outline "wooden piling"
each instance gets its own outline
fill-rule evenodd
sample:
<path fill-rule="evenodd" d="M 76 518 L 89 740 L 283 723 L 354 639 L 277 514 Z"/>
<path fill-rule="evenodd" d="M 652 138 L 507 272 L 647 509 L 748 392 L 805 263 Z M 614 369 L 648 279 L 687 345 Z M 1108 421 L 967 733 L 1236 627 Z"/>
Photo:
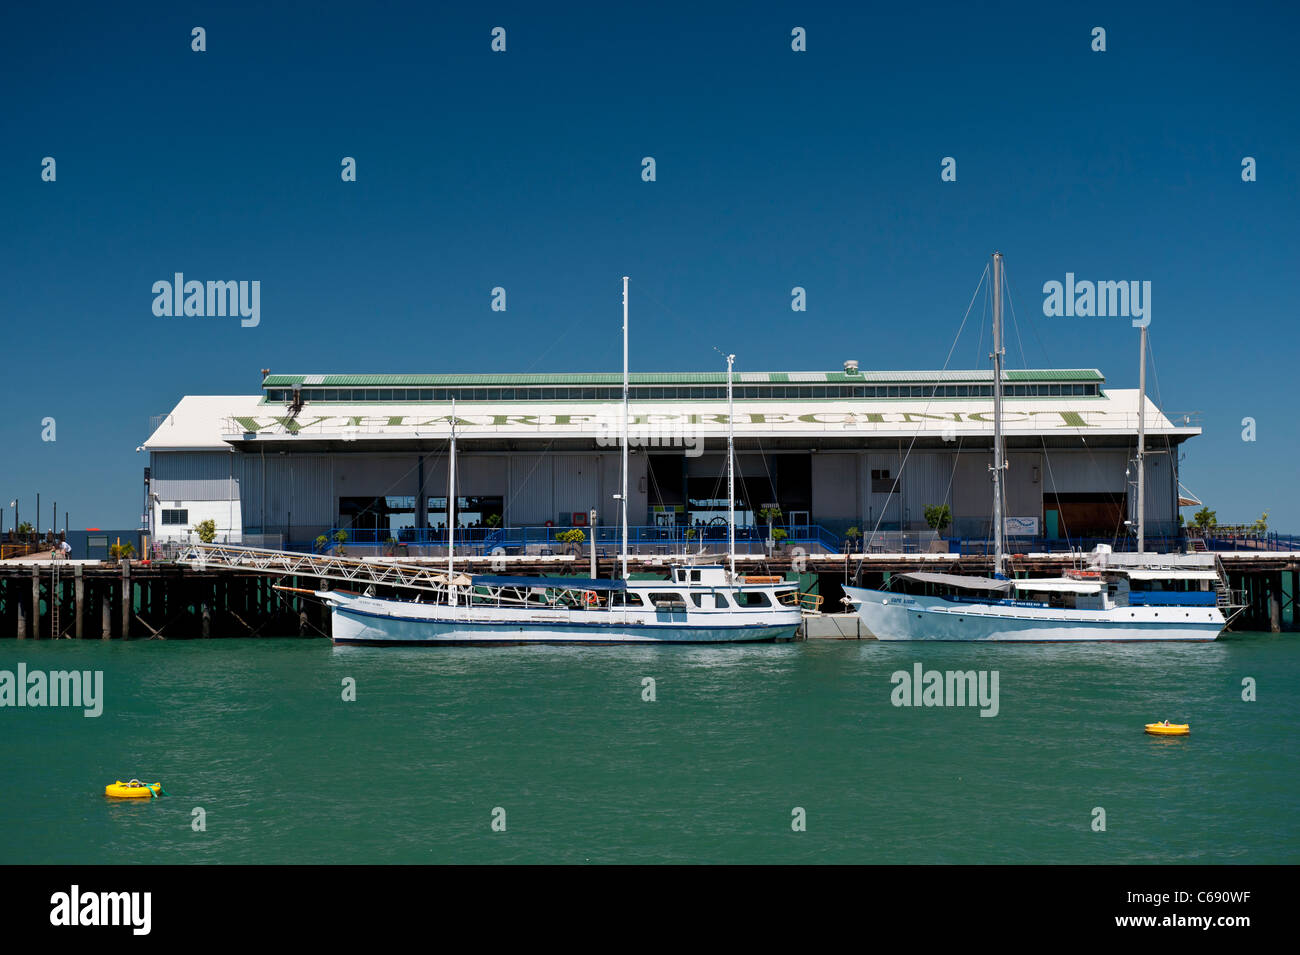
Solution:
<path fill-rule="evenodd" d="M 85 596 L 83 570 L 83 565 L 77 564 L 74 568 L 74 637 L 79 640 L 83 638 L 84 608 L 84 600 Z"/>
<path fill-rule="evenodd" d="M 120 609 L 121 619 L 121 639 L 127 639 L 129 635 L 130 617 L 132 598 L 132 585 L 130 577 L 130 560 L 122 559 L 121 564 L 121 586 L 122 584 Z"/>
<path fill-rule="evenodd" d="M 102 639 L 107 640 L 111 639 L 111 596 L 112 586 L 111 581 L 105 581 L 103 586 L 101 599 Z"/>
<path fill-rule="evenodd" d="M 24 604 L 21 600 L 16 601 L 17 621 L 17 639 L 23 640 L 27 638 L 28 634 L 28 626 Z"/>
<path fill-rule="evenodd" d="M 40 588 L 39 569 L 37 564 L 33 563 L 30 568 L 31 580 L 32 608 L 31 618 L 32 622 L 32 635 L 34 639 L 39 639 L 41 634 L 40 611 Z"/>
<path fill-rule="evenodd" d="M 1282 575 L 1280 573 L 1270 576 L 1269 612 L 1270 632 L 1275 633 L 1281 633 L 1281 607 Z"/>

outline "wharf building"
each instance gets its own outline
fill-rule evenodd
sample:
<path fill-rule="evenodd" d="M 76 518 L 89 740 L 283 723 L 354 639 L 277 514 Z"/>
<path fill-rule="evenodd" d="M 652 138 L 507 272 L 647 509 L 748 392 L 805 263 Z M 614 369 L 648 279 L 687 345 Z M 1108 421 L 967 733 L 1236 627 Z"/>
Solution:
<path fill-rule="evenodd" d="M 602 550 L 617 546 L 621 482 L 623 393 L 621 374 L 264 374 L 256 394 L 182 397 L 170 413 L 158 417 L 145 444 L 148 529 L 153 542 L 188 541 L 199 522 L 214 521 L 218 541 L 305 550 L 335 547 L 341 535 L 350 553 L 385 552 L 414 556 L 445 556 L 450 441 L 454 416 L 458 542 L 468 554 L 546 554 L 560 530 L 594 524 Z M 976 546 L 992 537 L 991 476 L 993 429 L 992 371 L 865 371 L 848 361 L 840 372 L 735 372 L 732 416 L 728 414 L 726 372 L 640 373 L 630 375 L 628 518 L 632 553 L 670 553 L 725 546 L 728 430 L 734 435 L 738 550 L 756 554 L 776 537 L 820 553 L 869 548 L 930 550 Z M 1183 442 L 1201 432 L 1191 416 L 1166 415 L 1148 398 L 1139 410 L 1137 389 L 1111 389 L 1097 369 L 1005 371 L 1003 423 L 1007 462 L 1004 512 L 1011 549 L 1062 550 L 1104 542 L 1130 550 L 1135 536 L 1138 414 L 1146 415 L 1146 544 L 1155 551 L 1177 546 L 1180 494 L 1177 459 Z M 925 513 L 945 504 L 952 521 L 935 532 Z"/>

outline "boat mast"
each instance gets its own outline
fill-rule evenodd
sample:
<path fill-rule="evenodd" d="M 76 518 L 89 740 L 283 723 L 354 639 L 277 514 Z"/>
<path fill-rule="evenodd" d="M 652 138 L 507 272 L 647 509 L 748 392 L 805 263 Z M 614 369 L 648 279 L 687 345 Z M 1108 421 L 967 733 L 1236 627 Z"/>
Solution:
<path fill-rule="evenodd" d="M 629 461 L 629 382 L 628 359 L 628 276 L 623 276 L 623 382 L 622 462 L 621 513 L 622 535 L 621 557 L 622 579 L 628 579 L 628 495 Z"/>
<path fill-rule="evenodd" d="M 448 528 L 448 583 L 449 605 L 456 606 L 457 596 L 454 584 L 454 559 L 456 516 L 456 423 L 455 400 L 453 397 L 451 409 L 451 431 L 449 453 L 449 472 L 447 506 Z"/>
<path fill-rule="evenodd" d="M 1145 506 L 1144 492 L 1145 474 L 1144 463 L 1145 441 L 1145 393 L 1147 334 L 1147 328 L 1144 324 L 1140 330 L 1140 362 L 1138 412 L 1137 479 L 1137 552 L 1140 554 L 1144 552 L 1144 516 Z"/>
<path fill-rule="evenodd" d="M 729 353 L 727 359 L 728 433 L 728 458 L 727 462 L 728 484 L 728 556 L 731 579 L 735 582 L 735 521 L 734 498 L 734 420 L 732 371 L 735 355 Z"/>
<path fill-rule="evenodd" d="M 994 433 L 993 496 L 993 515 L 995 548 L 994 563 L 994 576 L 1003 575 L 1004 556 L 1002 501 L 1002 473 L 1004 469 L 1002 439 L 1002 424 L 1003 358 L 1005 349 L 1002 340 L 1002 254 L 995 251 L 993 258 L 992 291 L 993 301 L 993 397 Z"/>

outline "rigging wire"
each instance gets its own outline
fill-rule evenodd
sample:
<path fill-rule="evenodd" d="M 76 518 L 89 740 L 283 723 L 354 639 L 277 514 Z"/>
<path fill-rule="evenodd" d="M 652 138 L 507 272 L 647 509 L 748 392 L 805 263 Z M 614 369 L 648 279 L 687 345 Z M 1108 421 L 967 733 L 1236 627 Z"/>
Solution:
<path fill-rule="evenodd" d="M 884 504 L 872 530 L 870 538 L 864 540 L 863 551 L 859 558 L 856 574 L 860 575 L 867 551 L 866 549 L 874 540 L 888 508 L 890 501 L 901 485 L 902 474 L 919 434 L 918 430 L 913 435 L 906 454 L 900 463 L 898 479 L 894 481 Z M 939 378 L 947 369 L 975 302 L 985 284 L 985 280 L 990 272 L 987 263 L 968 305 L 959 328 L 945 359 Z M 922 413 L 925 414 L 934 400 L 941 382 L 936 380 Z"/>

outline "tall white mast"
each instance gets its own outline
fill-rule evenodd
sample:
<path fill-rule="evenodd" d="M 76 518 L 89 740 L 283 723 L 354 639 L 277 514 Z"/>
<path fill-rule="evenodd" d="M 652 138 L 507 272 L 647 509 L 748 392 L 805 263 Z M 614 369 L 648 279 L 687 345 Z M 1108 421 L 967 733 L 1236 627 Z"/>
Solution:
<path fill-rule="evenodd" d="M 1145 507 L 1144 490 L 1145 476 L 1144 463 L 1145 441 L 1145 393 L 1147 328 L 1144 324 L 1140 330 L 1140 362 L 1138 412 L 1137 482 L 1137 553 L 1144 553 L 1144 513 Z"/>
<path fill-rule="evenodd" d="M 448 530 L 448 592 L 450 605 L 455 606 L 457 602 L 457 596 L 454 584 L 454 561 L 456 518 L 456 423 L 455 400 L 453 397 L 451 409 L 451 432 L 449 452 L 449 472 L 447 506 Z"/>
<path fill-rule="evenodd" d="M 623 276 L 623 410 L 622 461 L 621 515 L 622 531 L 621 563 L 623 579 L 628 579 L 628 516 L 629 440 L 629 382 L 628 359 L 628 276 Z"/>
<path fill-rule="evenodd" d="M 1002 384 L 1004 347 L 1002 341 L 1002 254 L 995 251 L 993 258 L 992 292 L 993 298 L 993 386 L 994 438 L 993 490 L 993 515 L 995 548 L 994 569 L 995 576 L 1002 575 L 1004 563 L 1004 526 L 1002 510 L 1002 473 L 1004 469 L 1002 439 Z"/>
<path fill-rule="evenodd" d="M 728 557 L 731 576 L 734 583 L 735 575 L 735 522 L 734 499 L 734 420 L 732 371 L 735 355 L 728 354 L 727 361 L 728 431 L 728 458 L 727 462 L 728 484 Z"/>

